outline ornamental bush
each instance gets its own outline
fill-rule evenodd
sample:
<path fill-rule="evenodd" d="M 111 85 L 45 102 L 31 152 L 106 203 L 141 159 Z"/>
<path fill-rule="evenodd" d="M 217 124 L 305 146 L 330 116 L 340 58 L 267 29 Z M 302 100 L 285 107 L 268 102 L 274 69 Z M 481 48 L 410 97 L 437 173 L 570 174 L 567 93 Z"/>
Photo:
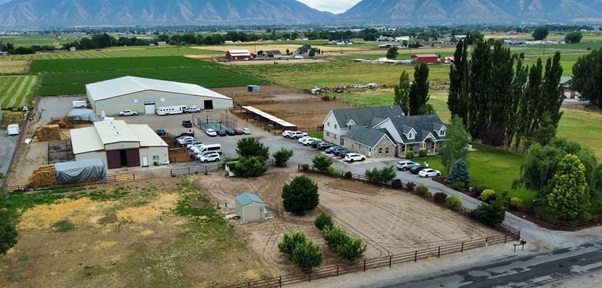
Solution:
<path fill-rule="evenodd" d="M 425 149 L 420 149 L 419 152 L 419 156 L 422 157 L 426 157 L 428 153 L 429 152 Z"/>
<path fill-rule="evenodd" d="M 454 210 L 459 210 L 462 206 L 462 202 L 460 198 L 456 196 L 450 196 L 445 200 L 448 207 L 449 207 Z"/>
<path fill-rule="evenodd" d="M 417 192 L 422 195 L 424 195 L 429 192 L 429 190 L 427 186 L 423 184 L 418 184 L 420 185 L 416 186 L 416 192 Z"/>
<path fill-rule="evenodd" d="M 435 193 L 433 198 L 436 203 L 440 203 L 441 204 L 446 203 L 446 198 L 449 196 L 446 193 L 442 192 L 438 192 L 436 193 Z"/>
<path fill-rule="evenodd" d="M 408 159 L 413 159 L 414 157 L 414 152 L 412 151 L 406 151 L 405 154 L 405 158 Z"/>
<path fill-rule="evenodd" d="M 316 217 L 316 218 L 314 222 L 315 228 L 316 226 L 319 230 L 323 230 L 323 229 L 328 226 L 332 227 L 333 225 L 333 221 L 331 216 L 323 212 Z"/>
<path fill-rule="evenodd" d="M 513 197 L 510 199 L 510 203 L 509 208 L 512 209 L 517 209 L 521 207 L 523 207 L 523 203 L 522 199 L 521 199 L 517 197 Z"/>
<path fill-rule="evenodd" d="M 485 203 L 490 203 L 496 200 L 497 198 L 497 196 L 494 190 L 490 189 L 485 189 L 487 190 L 483 190 L 480 196 L 482 201 L 487 202 Z"/>
<path fill-rule="evenodd" d="M 414 192 L 415 190 L 416 184 L 413 182 L 408 182 L 407 184 L 406 182 L 406 187 L 410 192 Z"/>

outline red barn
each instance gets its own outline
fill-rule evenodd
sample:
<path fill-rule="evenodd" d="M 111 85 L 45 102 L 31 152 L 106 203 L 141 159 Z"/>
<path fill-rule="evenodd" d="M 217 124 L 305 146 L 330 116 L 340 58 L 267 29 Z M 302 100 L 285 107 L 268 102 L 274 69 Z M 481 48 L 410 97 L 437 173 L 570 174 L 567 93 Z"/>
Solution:
<path fill-rule="evenodd" d="M 416 60 L 414 61 L 418 64 L 425 63 L 435 64 L 438 63 L 438 56 L 435 54 L 416 54 L 411 57 Z"/>
<path fill-rule="evenodd" d="M 243 60 L 249 60 L 253 58 L 253 54 L 247 50 L 228 50 L 226 54 L 226 58 L 232 61 Z"/>

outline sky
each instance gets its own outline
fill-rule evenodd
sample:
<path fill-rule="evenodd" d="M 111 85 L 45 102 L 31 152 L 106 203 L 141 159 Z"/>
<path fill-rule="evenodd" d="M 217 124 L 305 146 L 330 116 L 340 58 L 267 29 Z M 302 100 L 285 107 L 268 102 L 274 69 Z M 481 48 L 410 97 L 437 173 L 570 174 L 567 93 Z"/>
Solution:
<path fill-rule="evenodd" d="M 315 9 L 322 11 L 326 11 L 334 13 L 340 13 L 344 12 L 352 7 L 356 4 L 362 0 L 296 0 L 307 5 Z"/>

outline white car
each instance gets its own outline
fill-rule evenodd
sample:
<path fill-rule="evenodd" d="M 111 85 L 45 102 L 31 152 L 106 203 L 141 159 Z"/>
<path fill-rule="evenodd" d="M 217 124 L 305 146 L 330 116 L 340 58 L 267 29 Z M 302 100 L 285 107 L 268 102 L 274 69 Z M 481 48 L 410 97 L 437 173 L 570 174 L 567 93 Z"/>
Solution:
<path fill-rule="evenodd" d="M 194 137 L 190 136 L 182 136 L 177 139 L 177 141 L 179 144 L 183 144 L 188 141 L 190 141 L 187 139 L 194 139 Z"/>
<path fill-rule="evenodd" d="M 296 139 L 307 136 L 307 133 L 305 133 L 301 131 L 292 131 L 285 137 Z"/>
<path fill-rule="evenodd" d="M 284 130 L 282 134 L 283 137 L 287 137 L 288 139 L 289 135 L 294 131 L 288 130 Z"/>
<path fill-rule="evenodd" d="M 440 171 L 428 168 L 422 170 L 417 174 L 421 177 L 428 177 L 439 176 L 441 175 Z"/>
<path fill-rule="evenodd" d="M 310 144 L 314 141 L 316 141 L 319 139 L 311 137 L 306 137 L 301 143 L 306 146 Z"/>
<path fill-rule="evenodd" d="M 344 158 L 344 161 L 348 162 L 361 161 L 365 160 L 365 156 L 361 154 L 352 152 L 353 153 L 347 153 Z"/>
<path fill-rule="evenodd" d="M 217 135 L 216 131 L 213 129 L 209 128 L 205 130 L 205 132 L 208 136 L 212 137 L 216 137 Z"/>
<path fill-rule="evenodd" d="M 203 145 L 203 143 L 202 142 L 198 142 L 194 144 L 191 144 L 187 145 L 188 150 L 193 151 L 194 151 L 194 149 Z"/>
<path fill-rule="evenodd" d="M 198 159 L 202 162 L 209 162 L 218 161 L 220 160 L 220 156 L 218 153 L 214 152 L 213 153 L 209 153 L 200 155 Z"/>
<path fill-rule="evenodd" d="M 243 134 L 248 135 L 252 134 L 251 133 L 251 130 L 248 128 L 243 128 L 242 130 Z"/>
<path fill-rule="evenodd" d="M 19 135 L 20 133 L 19 125 L 17 124 L 9 124 L 7 127 L 7 131 L 9 136 L 15 135 Z"/>

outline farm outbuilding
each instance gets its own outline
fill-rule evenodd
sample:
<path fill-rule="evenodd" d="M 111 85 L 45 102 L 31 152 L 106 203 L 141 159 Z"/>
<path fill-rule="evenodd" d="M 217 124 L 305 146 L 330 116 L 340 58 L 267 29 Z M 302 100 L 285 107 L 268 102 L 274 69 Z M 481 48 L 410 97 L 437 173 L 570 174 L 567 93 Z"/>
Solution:
<path fill-rule="evenodd" d="M 228 59 L 232 61 L 245 60 L 249 60 L 253 58 L 253 54 L 247 50 L 228 50 L 225 56 Z"/>
<path fill-rule="evenodd" d="M 156 165 L 169 160 L 168 149 L 167 143 L 160 138 L 148 125 L 142 124 L 128 124 L 124 121 L 120 120 L 94 122 L 94 126 L 70 130 L 73 153 L 77 161 L 88 159 L 101 159 L 108 169 L 112 169 L 124 167 L 143 167 L 152 165 Z"/>
<path fill-rule="evenodd" d="M 235 197 L 235 208 L 237 215 L 241 216 L 242 222 L 248 222 L 265 220 L 265 203 L 257 195 L 247 192 L 245 192 Z"/>
<path fill-rule="evenodd" d="M 256 85 L 247 85 L 248 91 L 249 92 L 260 92 L 260 86 Z"/>
<path fill-rule="evenodd" d="M 438 56 L 435 54 L 415 54 L 412 56 L 412 60 L 413 58 L 417 64 L 425 63 L 434 64 L 438 63 Z"/>
<path fill-rule="evenodd" d="M 160 80 L 128 76 L 89 84 L 86 85 L 87 99 L 98 116 L 103 117 L 109 115 L 118 115 L 120 111 L 128 109 L 136 110 L 140 114 L 155 114 L 157 107 L 182 105 L 189 107 L 194 106 L 204 110 L 226 110 L 233 106 L 232 99 L 221 94 L 197 85 L 193 84 Z"/>

